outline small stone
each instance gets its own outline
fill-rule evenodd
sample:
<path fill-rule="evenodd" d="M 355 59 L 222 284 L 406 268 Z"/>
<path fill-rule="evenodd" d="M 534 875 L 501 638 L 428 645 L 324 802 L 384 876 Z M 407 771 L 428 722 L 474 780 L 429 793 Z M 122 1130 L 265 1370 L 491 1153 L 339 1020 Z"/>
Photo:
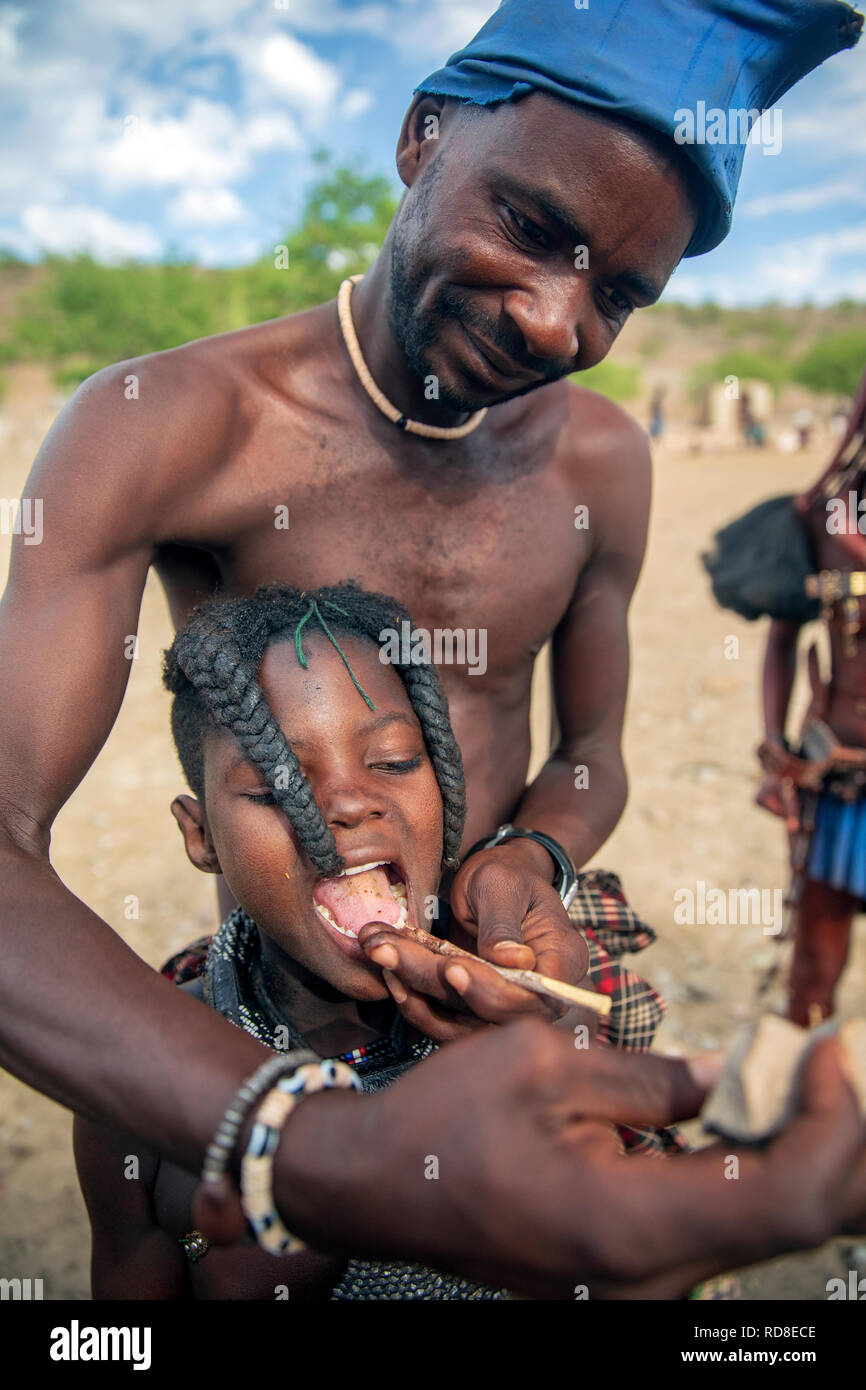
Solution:
<path fill-rule="evenodd" d="M 739 1030 L 727 1058 L 723 1074 L 705 1103 L 700 1115 L 704 1130 L 738 1142 L 759 1142 L 782 1130 L 793 1115 L 796 1105 L 795 1083 L 798 1069 L 810 1041 L 808 1032 L 785 1019 L 769 1014 Z"/>
<path fill-rule="evenodd" d="M 850 1053 L 852 1078 L 863 1112 L 866 1116 L 866 1020 L 854 1019 L 841 1024 L 833 1019 L 810 1032 L 774 1014 L 765 1014 L 755 1022 L 740 1029 L 734 1039 L 720 1080 L 706 1101 L 700 1115 L 704 1130 L 737 1142 L 760 1142 L 780 1132 L 790 1123 L 798 1104 L 800 1075 L 811 1046 L 824 1038 L 836 1035 Z"/>

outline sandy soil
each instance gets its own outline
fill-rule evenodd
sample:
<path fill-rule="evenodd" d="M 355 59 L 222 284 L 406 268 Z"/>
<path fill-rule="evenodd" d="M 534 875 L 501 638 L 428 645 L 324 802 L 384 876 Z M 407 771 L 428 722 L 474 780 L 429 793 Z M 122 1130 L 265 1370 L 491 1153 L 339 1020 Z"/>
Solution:
<path fill-rule="evenodd" d="M 658 1046 L 678 1052 L 725 1045 L 738 1023 L 754 1014 L 757 977 L 778 949 L 760 926 L 674 926 L 675 891 L 703 882 L 715 888 L 785 888 L 782 834 L 777 823 L 752 805 L 758 779 L 753 752 L 759 733 L 758 676 L 764 627 L 748 624 L 715 607 L 697 558 L 713 529 L 752 501 L 811 479 L 824 461 L 820 451 L 785 457 L 770 450 L 695 457 L 670 444 L 659 449 L 651 540 L 632 618 L 633 678 L 625 744 L 632 792 L 623 820 L 597 861 L 619 873 L 634 904 L 659 932 L 659 940 L 635 962 L 670 1002 Z M 145 591 L 137 659 L 119 722 L 90 773 L 59 819 L 54 836 L 54 863 L 66 883 L 153 965 L 215 923 L 213 884 L 189 868 L 167 806 L 182 784 L 168 733 L 168 701 L 159 684 L 160 653 L 171 637 L 162 593 L 154 580 Z M 46 1299 L 88 1297 L 88 1229 L 71 1159 L 69 1114 L 8 1076 L 0 1075 L 0 1276 L 43 1277 Z M 0 498 L 20 495 L 29 466 L 60 402 L 37 367 L 10 371 L 10 389 L 0 414 Z M 756 1267 L 741 1276 L 746 1297 L 824 1299 L 826 1279 L 855 1267 L 866 1274 L 866 1248 L 862 1239 L 831 1243 L 819 1252 Z M 842 1010 L 862 1010 L 866 984 L 866 940 L 858 933 L 841 996 Z M 130 894 L 138 898 L 138 920 L 126 918 Z M 0 562 L 5 573 L 9 539 L 0 535 Z M 738 638 L 738 655 L 729 658 L 730 636 Z M 535 726 L 544 729 L 544 710 L 539 702 Z"/>

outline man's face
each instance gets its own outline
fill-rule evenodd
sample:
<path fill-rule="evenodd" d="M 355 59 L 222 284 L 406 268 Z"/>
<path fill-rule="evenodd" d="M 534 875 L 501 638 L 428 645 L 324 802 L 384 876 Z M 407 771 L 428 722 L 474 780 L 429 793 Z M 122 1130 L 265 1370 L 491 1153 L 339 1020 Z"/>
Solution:
<path fill-rule="evenodd" d="M 655 301 L 689 243 L 698 215 L 679 163 L 652 136 L 537 92 L 527 97 L 481 112 L 461 110 L 461 103 L 445 103 L 438 139 L 422 140 L 417 159 L 406 158 L 405 130 L 398 153 L 401 170 L 409 186 L 392 229 L 391 328 L 416 374 L 437 377 L 439 398 L 454 409 L 471 410 L 504 401 L 602 360 L 632 311 Z"/>
<path fill-rule="evenodd" d="M 333 926 L 316 906 L 323 883 L 299 843 L 260 772 L 225 730 L 208 734 L 205 746 L 205 791 L 209 834 L 228 887 L 276 948 L 350 998 L 373 1000 L 389 997 L 379 969 L 368 960 L 354 936 L 366 921 L 384 919 L 396 905 L 388 883 L 401 878 L 408 888 L 408 921 L 424 927 L 424 898 L 437 892 L 442 853 L 443 811 L 441 795 L 417 719 L 401 679 L 393 667 L 380 663 L 375 646 L 340 635 L 340 643 L 358 680 L 376 706 L 372 712 L 354 686 L 337 650 L 322 636 L 304 634 L 304 648 L 310 667 L 301 668 L 292 641 L 268 647 L 258 676 L 270 707 L 296 755 L 348 867 L 384 862 L 395 867 L 329 881 Z"/>

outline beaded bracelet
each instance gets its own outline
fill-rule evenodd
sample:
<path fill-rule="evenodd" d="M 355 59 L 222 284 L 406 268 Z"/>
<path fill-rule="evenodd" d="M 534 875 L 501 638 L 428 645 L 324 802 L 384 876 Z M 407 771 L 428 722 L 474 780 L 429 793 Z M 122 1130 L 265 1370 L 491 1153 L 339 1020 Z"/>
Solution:
<path fill-rule="evenodd" d="M 202 1183 L 215 1184 L 223 1180 L 242 1126 L 252 1106 L 287 1071 L 295 1072 L 298 1068 L 318 1060 L 314 1052 L 307 1050 L 296 1050 L 268 1058 L 241 1086 L 229 1105 L 217 1130 L 205 1153 L 201 1175 Z"/>
<path fill-rule="evenodd" d="M 350 1067 L 339 1061 L 326 1060 L 299 1066 L 292 1076 L 284 1077 L 273 1086 L 259 1107 L 251 1131 L 248 1147 L 241 1164 L 241 1201 L 244 1213 L 261 1247 L 276 1256 L 291 1254 L 307 1248 L 305 1242 L 288 1231 L 274 1205 L 272 1180 L 274 1160 L 283 1126 L 300 1099 L 316 1092 L 337 1087 L 360 1090 L 360 1080 Z"/>

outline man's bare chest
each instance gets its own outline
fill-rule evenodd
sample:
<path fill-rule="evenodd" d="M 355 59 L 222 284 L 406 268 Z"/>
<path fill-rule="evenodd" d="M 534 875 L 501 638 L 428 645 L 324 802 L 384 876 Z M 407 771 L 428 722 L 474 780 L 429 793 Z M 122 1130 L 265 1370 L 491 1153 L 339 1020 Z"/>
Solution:
<path fill-rule="evenodd" d="M 160 570 L 177 616 L 197 565 L 215 567 L 214 577 L 226 593 L 251 593 L 261 583 L 280 582 L 307 588 L 353 580 L 368 588 L 397 596 L 421 627 L 492 628 L 499 636 L 504 666 L 512 665 L 516 652 L 539 647 L 565 612 L 589 550 L 588 532 L 575 529 L 573 489 L 562 469 L 543 459 L 523 462 L 518 447 L 466 459 L 447 448 L 422 460 L 339 434 L 316 439 L 258 439 L 222 473 L 210 510 L 219 517 L 213 544 L 196 555 L 191 551 Z"/>

